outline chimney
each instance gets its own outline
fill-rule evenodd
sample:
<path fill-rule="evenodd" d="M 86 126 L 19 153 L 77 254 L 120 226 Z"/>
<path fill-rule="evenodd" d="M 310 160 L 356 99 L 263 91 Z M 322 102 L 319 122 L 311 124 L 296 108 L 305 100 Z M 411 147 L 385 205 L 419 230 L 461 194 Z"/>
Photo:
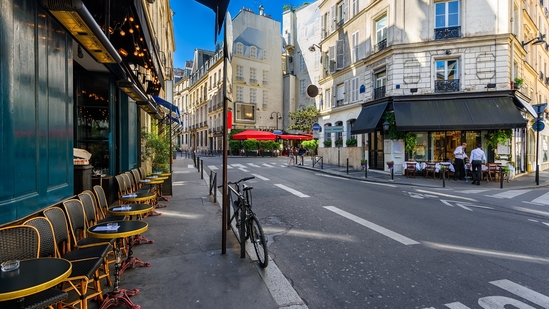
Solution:
<path fill-rule="evenodd" d="M 261 4 L 259 7 L 259 15 L 262 16 L 264 15 L 264 8 Z"/>

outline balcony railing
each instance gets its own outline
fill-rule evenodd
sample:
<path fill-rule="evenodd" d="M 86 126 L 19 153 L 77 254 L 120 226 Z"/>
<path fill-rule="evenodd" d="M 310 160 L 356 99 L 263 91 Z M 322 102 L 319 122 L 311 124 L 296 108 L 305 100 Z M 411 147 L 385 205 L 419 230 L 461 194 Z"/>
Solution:
<path fill-rule="evenodd" d="M 374 89 L 374 94 L 373 99 L 379 99 L 385 97 L 386 93 L 386 86 L 382 86 Z"/>
<path fill-rule="evenodd" d="M 338 99 L 340 100 L 336 100 L 336 106 L 342 106 L 343 105 L 343 101 L 345 100 L 342 99 Z"/>
<path fill-rule="evenodd" d="M 441 28 L 435 29 L 435 40 L 439 40 L 455 38 L 460 38 L 461 36 L 461 27 L 459 26 L 455 26 L 457 27 L 453 27 Z"/>
<path fill-rule="evenodd" d="M 255 84 L 257 84 L 258 83 L 257 79 L 251 78 L 250 79 L 250 83 Z"/>
<path fill-rule="evenodd" d="M 455 79 L 453 80 L 436 80 L 435 83 L 435 92 L 446 92 L 459 91 L 459 79 Z"/>
<path fill-rule="evenodd" d="M 245 80 L 243 76 L 236 76 L 236 80 L 239 81 L 245 81 Z"/>
<path fill-rule="evenodd" d="M 384 39 L 380 41 L 376 44 L 375 48 L 375 52 L 381 51 L 382 50 L 386 48 L 387 48 L 387 39 Z"/>
<path fill-rule="evenodd" d="M 268 83 L 268 81 L 267 80 L 263 80 L 262 83 L 263 85 L 267 85 Z"/>

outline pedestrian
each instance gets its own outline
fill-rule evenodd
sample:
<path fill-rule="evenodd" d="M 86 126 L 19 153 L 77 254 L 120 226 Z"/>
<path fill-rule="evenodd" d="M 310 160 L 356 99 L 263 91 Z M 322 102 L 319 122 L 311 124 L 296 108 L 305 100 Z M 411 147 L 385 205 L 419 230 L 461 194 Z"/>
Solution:
<path fill-rule="evenodd" d="M 302 146 L 301 144 L 299 147 L 298 153 L 301 161 L 299 165 L 303 165 L 304 161 L 304 156 L 306 152 L 306 151 Z"/>
<path fill-rule="evenodd" d="M 292 165 L 293 161 L 293 150 L 294 149 L 290 148 L 288 150 L 288 160 L 287 165 L 290 166 Z"/>
<path fill-rule="evenodd" d="M 482 170 L 482 165 L 485 160 L 486 160 L 484 151 L 481 148 L 481 144 L 477 144 L 477 148 L 471 151 L 471 156 L 470 156 L 472 167 L 473 180 L 472 184 L 480 185 L 480 181 Z"/>
<path fill-rule="evenodd" d="M 454 150 L 455 162 L 454 168 L 455 167 L 454 180 L 455 182 L 458 178 L 460 180 L 464 180 L 465 165 L 464 162 L 465 158 L 467 158 L 466 152 L 466 148 L 467 144 L 464 142 L 460 146 L 456 147 L 455 152 Z"/>

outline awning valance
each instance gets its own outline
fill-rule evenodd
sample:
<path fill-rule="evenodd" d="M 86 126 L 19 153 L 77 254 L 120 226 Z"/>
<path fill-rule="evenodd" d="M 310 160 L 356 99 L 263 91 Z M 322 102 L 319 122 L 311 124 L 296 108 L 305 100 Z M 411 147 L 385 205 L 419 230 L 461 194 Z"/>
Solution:
<path fill-rule="evenodd" d="M 180 112 L 178 107 L 167 101 L 155 95 L 152 95 L 152 97 L 156 103 L 157 103 L 171 111 L 175 116 L 180 117 Z"/>
<path fill-rule="evenodd" d="M 457 130 L 476 130 L 505 129 L 522 127 L 526 127 L 526 121 L 516 107 L 511 97 L 496 97 L 492 98 L 458 99 L 401 102 L 394 102 L 393 105 L 395 115 L 397 131 L 434 131 Z"/>
<path fill-rule="evenodd" d="M 313 139 L 311 135 L 300 135 L 284 134 L 280 134 L 282 135 L 278 135 L 281 139 L 294 140 L 311 140 Z"/>
<path fill-rule="evenodd" d="M 373 132 L 376 128 L 386 108 L 388 103 L 387 102 L 379 104 L 363 107 L 357 119 L 351 129 L 351 134 L 357 134 Z"/>

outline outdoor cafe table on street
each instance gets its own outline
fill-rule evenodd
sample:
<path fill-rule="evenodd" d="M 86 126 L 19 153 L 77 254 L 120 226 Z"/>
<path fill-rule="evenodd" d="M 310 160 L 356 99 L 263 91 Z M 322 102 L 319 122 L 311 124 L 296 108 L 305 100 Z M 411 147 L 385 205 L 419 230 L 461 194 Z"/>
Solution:
<path fill-rule="evenodd" d="M 72 270 L 72 264 L 67 260 L 59 258 L 38 258 L 34 259 L 21 260 L 18 268 L 14 270 L 0 272 L 0 301 L 5 301 L 24 298 L 25 297 L 45 290 L 55 286 L 68 278 Z M 0 308 L 3 306 L 0 302 Z"/>
<path fill-rule="evenodd" d="M 105 309 L 114 306 L 118 306 L 121 301 L 127 308 L 133 308 L 138 307 L 133 303 L 129 297 L 139 293 L 139 289 L 134 289 L 128 290 L 119 288 L 121 269 L 132 265 L 133 269 L 136 263 L 140 263 L 144 266 L 149 267 L 151 263 L 145 263 L 138 259 L 133 257 L 131 240 L 129 243 L 128 255 L 126 260 L 121 264 L 120 262 L 122 258 L 120 249 L 123 244 L 123 238 L 130 237 L 143 233 L 148 229 L 148 224 L 143 221 L 130 220 L 114 221 L 104 223 L 88 228 L 88 233 L 90 237 L 99 238 L 107 238 L 109 239 L 116 238 L 117 244 L 115 248 L 116 255 L 115 272 L 115 277 L 113 291 L 107 294 L 104 301 L 99 309 Z"/>
<path fill-rule="evenodd" d="M 108 209 L 108 213 L 118 216 L 128 216 L 131 221 L 135 215 L 138 219 L 139 214 L 140 215 L 148 213 L 153 210 L 153 206 L 150 204 L 125 204 L 123 205 L 115 206 Z M 137 235 L 132 238 L 132 245 L 145 243 L 149 244 L 153 244 L 155 240 L 150 240 L 145 237 L 141 235 Z"/>

